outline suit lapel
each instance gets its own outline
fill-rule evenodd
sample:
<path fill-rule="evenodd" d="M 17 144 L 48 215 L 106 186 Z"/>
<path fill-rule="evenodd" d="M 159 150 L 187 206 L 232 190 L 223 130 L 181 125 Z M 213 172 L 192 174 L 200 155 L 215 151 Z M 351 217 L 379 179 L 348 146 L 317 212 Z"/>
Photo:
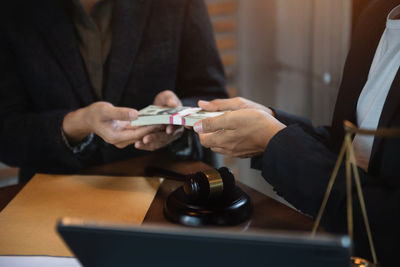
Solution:
<path fill-rule="evenodd" d="M 400 106 L 400 67 L 399 69 L 388 94 L 379 120 L 378 128 L 391 128 L 391 121 L 398 111 Z M 378 155 L 379 148 L 382 144 L 383 138 L 375 138 L 372 149 L 371 154 L 370 166 L 372 166 L 371 161 L 372 163 Z"/>
<path fill-rule="evenodd" d="M 343 120 L 350 120 L 357 125 L 356 114 L 356 109 L 359 96 L 367 80 L 369 71 L 378 45 L 385 28 L 387 15 L 393 8 L 399 4 L 398 0 L 373 2 L 368 9 L 360 19 L 359 24 L 356 28 L 353 36 L 351 49 L 347 58 L 344 73 L 337 100 L 332 124 L 333 142 L 333 148 L 338 152 L 343 141 L 344 135 Z"/>
<path fill-rule="evenodd" d="M 71 19 L 68 8 L 65 1 L 44 0 L 39 2 L 39 4 L 35 5 L 36 10 L 34 13 L 36 17 L 35 21 L 45 41 L 61 66 L 71 84 L 71 86 L 81 100 L 83 105 L 87 105 L 94 101 L 94 96 L 91 90 L 91 86 L 87 77 L 85 69 L 80 53 L 77 39 Z"/>
<path fill-rule="evenodd" d="M 113 36 L 110 55 L 108 65 L 108 71 L 104 95 L 105 100 L 114 104 L 114 105 L 118 105 L 119 101 L 127 83 L 135 57 L 139 48 L 149 13 L 152 0 L 115 0 L 114 4 L 113 19 Z"/>

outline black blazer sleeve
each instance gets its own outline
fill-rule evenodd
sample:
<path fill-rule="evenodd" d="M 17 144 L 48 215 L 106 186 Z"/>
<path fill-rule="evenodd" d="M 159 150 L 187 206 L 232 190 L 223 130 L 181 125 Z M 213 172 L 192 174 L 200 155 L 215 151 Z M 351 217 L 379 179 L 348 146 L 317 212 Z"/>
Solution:
<path fill-rule="evenodd" d="M 12 48 L 5 36 L 5 32 L 0 29 L 0 140 L 0 160 L 10 165 L 17 166 L 35 166 L 35 169 L 48 171 L 50 166 L 47 162 L 51 162 L 52 168 L 56 169 L 61 166 L 73 170 L 81 168 L 80 162 L 68 149 L 63 142 L 60 131 L 64 116 L 71 110 L 56 110 L 49 112 L 35 112 L 28 93 L 26 91 L 26 86 L 20 78 L 18 69 L 15 64 L 16 60 Z"/>
<path fill-rule="evenodd" d="M 291 114 L 277 109 L 273 109 L 275 114 L 275 118 L 285 125 L 290 126 L 295 126 L 311 136 L 316 140 L 317 140 L 326 147 L 331 147 L 331 138 L 330 127 L 324 126 L 319 126 L 321 127 L 314 128 L 310 120 L 306 118 Z M 263 163 L 262 158 L 264 157 L 256 157 L 251 159 L 251 167 L 255 169 L 262 170 Z"/>
<path fill-rule="evenodd" d="M 331 174 L 338 155 L 330 150 L 328 146 L 308 133 L 297 124 L 293 124 L 279 132 L 270 142 L 262 158 L 262 174 L 265 179 L 274 186 L 274 190 L 301 211 L 315 217 L 320 207 Z M 392 256 L 388 251 L 398 251 L 399 247 L 396 237 L 398 237 L 400 221 L 400 191 L 398 187 L 392 187 L 382 181 L 381 177 L 374 177 L 359 168 L 360 177 L 376 248 L 381 260 L 388 262 Z M 344 164 L 342 164 L 323 217 L 322 224 L 329 231 L 340 233 L 347 233 L 345 171 Z M 371 259 L 365 230 L 356 190 L 353 182 L 353 202 L 355 229 L 355 249 L 356 255 Z"/>
<path fill-rule="evenodd" d="M 326 126 L 320 126 L 315 128 L 309 119 L 305 118 L 295 115 L 287 113 L 283 111 L 274 109 L 276 119 L 277 119 L 281 122 L 286 125 L 292 125 L 296 124 L 297 125 L 304 130 L 304 131 L 312 136 L 326 145 L 326 146 L 331 147 L 331 142 L 330 144 L 331 136 L 330 127 Z"/>

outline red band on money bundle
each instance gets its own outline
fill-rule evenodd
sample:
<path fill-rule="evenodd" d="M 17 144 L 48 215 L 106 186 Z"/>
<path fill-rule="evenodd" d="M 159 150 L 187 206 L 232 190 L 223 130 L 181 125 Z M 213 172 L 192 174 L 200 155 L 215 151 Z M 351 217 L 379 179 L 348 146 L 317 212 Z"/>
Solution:
<path fill-rule="evenodd" d="M 183 110 L 183 111 L 170 115 L 169 120 L 171 125 L 172 124 L 185 126 L 186 124 L 185 117 L 190 115 L 196 113 L 201 110 L 201 108 L 197 108 L 191 107 L 193 108 Z"/>

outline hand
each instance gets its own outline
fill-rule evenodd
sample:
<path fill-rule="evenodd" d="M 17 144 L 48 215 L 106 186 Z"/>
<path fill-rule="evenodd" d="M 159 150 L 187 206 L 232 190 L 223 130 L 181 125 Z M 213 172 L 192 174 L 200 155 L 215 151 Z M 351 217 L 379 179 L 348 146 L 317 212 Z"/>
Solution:
<path fill-rule="evenodd" d="M 242 110 L 233 111 L 217 117 L 205 119 L 198 122 L 194 125 L 194 129 L 199 135 L 201 144 L 215 152 L 236 157 L 251 157 L 259 155 L 263 153 L 272 137 L 286 126 L 277 120 L 267 112 L 259 109 L 244 109 Z"/>
<path fill-rule="evenodd" d="M 180 100 L 173 91 L 167 90 L 165 90 L 156 95 L 153 104 L 158 106 L 175 107 L 182 106 L 182 104 Z"/>
<path fill-rule="evenodd" d="M 154 151 L 163 147 L 171 143 L 181 137 L 184 131 L 184 128 L 179 126 L 168 125 L 167 127 L 162 128 L 157 132 L 153 132 L 149 134 L 142 138 L 142 140 L 135 142 L 135 148 L 137 149 L 149 151 Z M 166 132 L 168 131 L 166 130 L 170 131 L 172 132 Z"/>
<path fill-rule="evenodd" d="M 143 137 L 142 140 L 136 142 L 135 147 L 142 150 L 153 151 L 161 148 L 171 143 L 180 137 L 184 133 L 184 128 L 180 126 L 168 125 L 160 125 L 161 128 Z M 173 107 L 182 106 L 181 102 L 174 92 L 167 90 L 159 93 L 155 98 L 153 104 L 158 106 L 162 106 Z"/>
<path fill-rule="evenodd" d="M 116 107 L 107 102 L 97 102 L 89 106 L 67 114 L 64 119 L 62 127 L 64 132 L 71 143 L 77 143 L 81 141 L 91 133 L 94 133 L 102 138 L 106 142 L 114 145 L 119 148 L 123 148 L 140 140 L 149 133 L 158 130 L 161 126 L 133 127 L 130 126 L 130 121 L 137 118 L 137 111 L 130 108 L 126 108 Z"/>
<path fill-rule="evenodd" d="M 226 99 L 217 99 L 209 102 L 200 100 L 198 103 L 199 107 L 203 109 L 204 110 L 213 112 L 216 111 L 227 111 L 231 110 L 250 109 L 256 109 L 267 112 L 268 113 L 273 116 L 274 116 L 273 111 L 270 109 L 262 105 L 241 97 L 234 97 L 236 98 Z"/>

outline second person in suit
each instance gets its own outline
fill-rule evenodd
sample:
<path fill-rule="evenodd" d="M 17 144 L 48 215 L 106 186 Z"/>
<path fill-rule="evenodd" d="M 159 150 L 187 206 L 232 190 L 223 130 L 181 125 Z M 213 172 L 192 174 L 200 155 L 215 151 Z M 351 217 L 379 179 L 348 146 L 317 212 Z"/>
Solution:
<path fill-rule="evenodd" d="M 161 1 L 145 0 L 41 0 L 35 1 L 24 0 L 3 2 L 0 17 L 0 160 L 10 165 L 19 166 L 21 180 L 26 182 L 35 172 L 56 173 L 72 172 L 91 166 L 136 156 L 147 150 L 154 150 L 167 146 L 182 136 L 184 129 L 158 126 L 133 128 L 129 126 L 129 121 L 136 118 L 138 110 L 152 104 L 170 106 L 183 105 L 194 105 L 199 98 L 226 97 L 223 68 L 215 44 L 212 27 L 203 0 L 165 0 Z"/>

